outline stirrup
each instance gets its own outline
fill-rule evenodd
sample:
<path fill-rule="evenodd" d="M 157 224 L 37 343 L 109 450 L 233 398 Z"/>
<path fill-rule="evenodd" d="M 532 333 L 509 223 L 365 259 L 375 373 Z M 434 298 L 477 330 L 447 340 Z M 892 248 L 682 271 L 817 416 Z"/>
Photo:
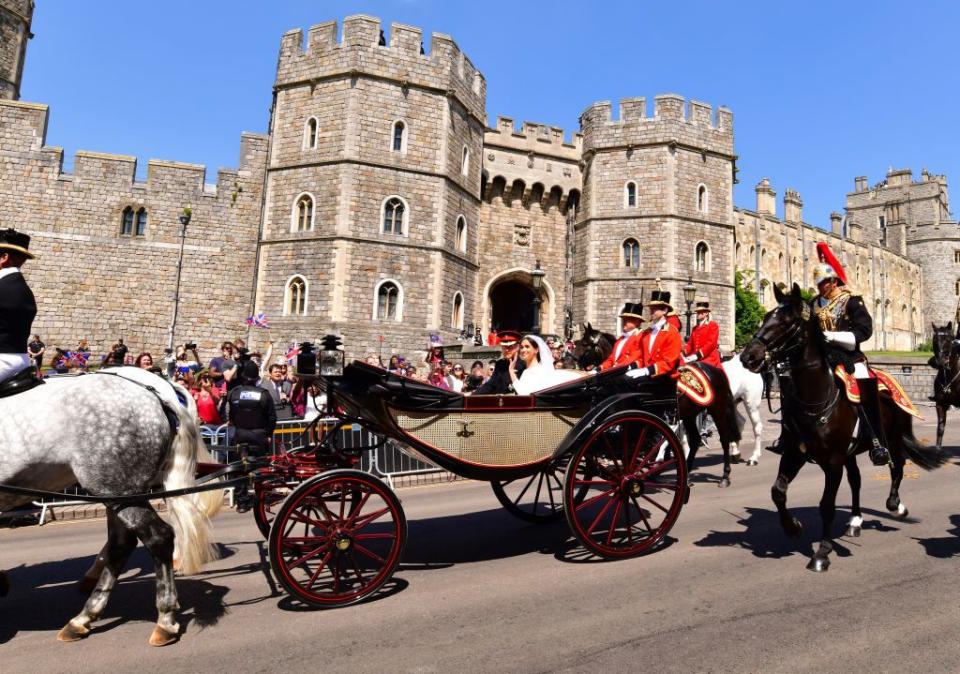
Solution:
<path fill-rule="evenodd" d="M 884 466 L 890 464 L 892 459 L 889 450 L 885 447 L 877 442 L 875 442 L 868 452 L 869 457 L 872 463 L 876 466 Z"/>

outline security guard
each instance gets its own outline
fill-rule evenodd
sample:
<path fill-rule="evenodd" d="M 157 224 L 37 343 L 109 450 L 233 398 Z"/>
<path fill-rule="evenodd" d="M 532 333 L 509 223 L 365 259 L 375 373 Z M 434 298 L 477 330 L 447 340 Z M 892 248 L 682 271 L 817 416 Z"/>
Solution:
<path fill-rule="evenodd" d="M 234 388 L 228 395 L 228 419 L 233 428 L 232 443 L 240 447 L 243 458 L 264 456 L 270 449 L 270 441 L 277 422 L 276 411 L 269 392 L 258 386 L 259 369 L 255 362 L 247 359 L 240 368 L 240 385 Z M 235 488 L 234 501 L 238 512 L 245 512 L 253 506 L 253 499 L 248 490 L 247 484 L 243 482 Z"/>
<path fill-rule="evenodd" d="M 0 382 L 8 379 L 30 367 L 33 362 L 27 352 L 27 345 L 37 311 L 36 301 L 20 270 L 25 261 L 34 257 L 29 251 L 30 237 L 13 229 L 0 230 Z"/>

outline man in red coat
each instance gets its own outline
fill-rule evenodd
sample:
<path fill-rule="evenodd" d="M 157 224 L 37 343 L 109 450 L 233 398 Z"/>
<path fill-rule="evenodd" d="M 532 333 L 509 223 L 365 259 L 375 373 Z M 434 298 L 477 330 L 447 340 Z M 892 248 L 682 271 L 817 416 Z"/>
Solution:
<path fill-rule="evenodd" d="M 679 332 L 666 318 L 671 309 L 669 291 L 653 291 L 649 305 L 651 325 L 640 334 L 641 354 L 637 362 L 638 368 L 628 372 L 627 376 L 636 379 L 644 379 L 669 375 L 676 371 L 680 359 L 682 347 L 682 338 Z"/>
<path fill-rule="evenodd" d="M 610 355 L 600 364 L 599 369 L 604 370 L 636 362 L 640 358 L 641 348 L 640 332 L 639 328 L 641 323 L 645 320 L 642 315 L 642 305 L 631 303 L 627 303 L 619 317 L 622 319 L 622 335 L 618 338 Z"/>
<path fill-rule="evenodd" d="M 696 308 L 697 324 L 693 329 L 689 340 L 685 346 L 683 360 L 684 364 L 698 361 L 703 362 L 719 368 L 721 364 L 719 349 L 719 325 L 711 319 L 711 313 L 708 301 L 697 301 Z"/>

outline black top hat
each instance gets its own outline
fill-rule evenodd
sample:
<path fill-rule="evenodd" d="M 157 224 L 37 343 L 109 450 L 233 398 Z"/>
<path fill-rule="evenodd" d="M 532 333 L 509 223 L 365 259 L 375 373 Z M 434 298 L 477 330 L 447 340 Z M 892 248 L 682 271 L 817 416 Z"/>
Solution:
<path fill-rule="evenodd" d="M 498 331 L 499 345 L 504 346 L 511 346 L 517 343 L 521 340 L 522 336 L 520 332 L 515 330 L 506 329 Z"/>
<path fill-rule="evenodd" d="M 620 314 L 620 317 L 628 317 L 637 319 L 641 321 L 645 320 L 642 314 L 643 308 L 641 304 L 631 303 L 626 303 Z"/>
<path fill-rule="evenodd" d="M 711 311 L 709 304 L 709 301 L 697 301 L 695 311 L 698 312 L 707 312 Z"/>
<path fill-rule="evenodd" d="M 669 291 L 655 290 L 651 294 L 651 299 L 647 302 L 648 306 L 665 306 L 670 311 L 674 310 L 669 300 L 671 296 Z"/>
<path fill-rule="evenodd" d="M 29 259 L 33 259 L 34 255 L 29 251 L 30 236 L 10 228 L 0 230 L 0 249 L 15 251 L 24 255 Z"/>

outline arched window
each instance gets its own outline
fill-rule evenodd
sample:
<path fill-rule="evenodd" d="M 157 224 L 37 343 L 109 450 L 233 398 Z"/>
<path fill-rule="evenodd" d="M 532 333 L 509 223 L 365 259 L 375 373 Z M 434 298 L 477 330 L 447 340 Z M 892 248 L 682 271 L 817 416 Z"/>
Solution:
<path fill-rule="evenodd" d="M 292 215 L 291 231 L 296 232 L 311 231 L 314 227 L 314 201 L 311 195 L 306 193 L 301 195 L 296 199 Z"/>
<path fill-rule="evenodd" d="M 626 183 L 624 190 L 624 208 L 634 208 L 637 204 L 637 187 L 635 182 L 631 181 Z"/>
<path fill-rule="evenodd" d="M 464 145 L 462 152 L 462 157 L 461 174 L 465 176 L 469 174 L 469 162 L 470 164 L 469 149 Z"/>
<path fill-rule="evenodd" d="M 735 259 L 737 264 L 741 263 L 740 262 L 741 250 L 741 245 L 738 241 L 735 245 Z"/>
<path fill-rule="evenodd" d="M 639 268 L 640 260 L 640 250 L 638 241 L 633 238 L 627 238 L 622 245 L 622 254 L 623 266 L 627 268 L 635 269 Z"/>
<path fill-rule="evenodd" d="M 303 147 L 305 149 L 314 149 L 317 147 L 318 131 L 318 123 L 316 118 L 312 117 L 306 121 L 304 132 Z"/>
<path fill-rule="evenodd" d="M 458 251 L 465 252 L 467 248 L 467 226 L 465 217 L 461 215 L 457 219 L 456 225 L 455 242 L 455 246 Z"/>
<path fill-rule="evenodd" d="M 960 297 L 960 280 L 958 280 L 955 284 L 955 292 L 956 296 Z"/>
<path fill-rule="evenodd" d="M 386 199 L 383 204 L 382 211 L 382 233 L 388 234 L 405 235 L 407 230 L 406 224 L 407 214 L 407 210 L 405 202 L 399 197 L 393 196 Z"/>
<path fill-rule="evenodd" d="M 146 209 L 141 207 L 136 214 L 135 236 L 145 236 L 147 224 L 147 213 Z"/>
<path fill-rule="evenodd" d="M 374 320 L 381 320 L 398 321 L 402 320 L 402 301 L 403 297 L 401 287 L 394 281 L 390 280 L 380 281 L 375 290 Z"/>
<path fill-rule="evenodd" d="M 132 208 L 128 206 L 123 210 L 122 214 L 121 235 L 132 235 L 134 230 L 134 212 Z"/>
<path fill-rule="evenodd" d="M 702 184 L 698 186 L 697 195 L 697 210 L 702 213 L 706 213 L 708 208 L 708 193 L 705 185 Z"/>
<path fill-rule="evenodd" d="M 458 330 L 462 330 L 464 327 L 464 301 L 463 296 L 459 291 L 454 294 L 453 300 L 451 322 L 451 328 Z"/>
<path fill-rule="evenodd" d="M 393 152 L 405 152 L 407 143 L 406 125 L 402 120 L 398 120 L 393 124 L 392 135 L 391 148 Z"/>
<path fill-rule="evenodd" d="M 307 285 L 305 279 L 298 275 L 291 278 L 287 283 L 285 290 L 284 311 L 284 315 L 297 316 L 301 316 L 306 315 L 307 297 Z"/>
<path fill-rule="evenodd" d="M 698 272 L 705 272 L 709 271 L 709 248 L 706 242 L 701 241 L 696 245 L 695 252 L 695 264 L 694 269 Z"/>
<path fill-rule="evenodd" d="M 778 258 L 778 270 L 781 274 L 785 274 L 786 269 L 785 268 L 785 259 L 783 253 L 779 253 Z"/>

